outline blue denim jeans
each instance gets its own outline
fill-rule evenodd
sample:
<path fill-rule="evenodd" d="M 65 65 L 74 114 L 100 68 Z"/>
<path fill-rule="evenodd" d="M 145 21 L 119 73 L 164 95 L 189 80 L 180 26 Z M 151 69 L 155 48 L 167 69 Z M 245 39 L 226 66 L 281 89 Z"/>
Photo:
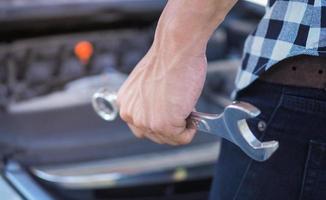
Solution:
<path fill-rule="evenodd" d="M 238 95 L 238 100 L 248 102 L 258 107 L 263 112 L 257 118 L 248 120 L 249 127 L 255 135 L 263 141 L 270 140 L 278 140 L 280 144 L 279 148 L 270 159 L 265 162 L 256 162 L 245 155 L 238 147 L 227 141 L 223 140 L 221 153 L 216 168 L 215 176 L 213 181 L 210 198 L 212 200 L 326 200 L 326 90 L 277 85 L 261 81 L 257 81 L 247 89 L 242 92 Z"/>

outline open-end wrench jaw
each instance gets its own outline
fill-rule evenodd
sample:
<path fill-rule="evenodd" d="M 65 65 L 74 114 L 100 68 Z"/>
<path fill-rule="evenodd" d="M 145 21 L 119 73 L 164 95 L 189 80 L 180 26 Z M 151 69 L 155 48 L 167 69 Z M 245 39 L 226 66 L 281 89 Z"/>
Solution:
<path fill-rule="evenodd" d="M 264 161 L 268 159 L 278 148 L 279 144 L 277 141 L 271 141 L 263 142 L 259 141 L 256 137 L 251 131 L 247 123 L 246 119 L 257 117 L 260 113 L 259 109 L 250 104 L 243 102 L 235 102 L 229 106 L 225 108 L 223 115 L 224 121 L 229 133 L 231 138 L 233 142 L 239 146 L 245 153 L 254 159 L 258 161 Z"/>
<path fill-rule="evenodd" d="M 219 136 L 226 139 L 240 147 L 246 154 L 255 160 L 260 161 L 265 161 L 277 150 L 278 146 L 278 142 L 274 141 L 260 142 L 250 130 L 246 120 L 252 118 L 256 117 L 260 114 L 260 110 L 248 103 L 242 102 L 235 102 L 225 108 L 223 114 L 211 114 L 196 112 L 192 112 L 189 118 L 196 126 L 198 130 Z"/>

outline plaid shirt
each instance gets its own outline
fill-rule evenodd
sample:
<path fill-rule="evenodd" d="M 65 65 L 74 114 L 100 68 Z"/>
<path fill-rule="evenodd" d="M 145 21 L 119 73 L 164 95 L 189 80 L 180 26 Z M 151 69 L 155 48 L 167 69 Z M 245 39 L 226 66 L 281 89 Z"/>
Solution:
<path fill-rule="evenodd" d="M 236 90 L 238 91 L 248 86 L 254 81 L 263 73 L 272 67 L 278 62 L 286 58 L 298 55 L 326 56 L 326 0 L 271 0 L 266 8 L 266 12 L 256 29 L 247 39 L 245 43 L 243 56 L 242 65 L 236 79 Z"/>

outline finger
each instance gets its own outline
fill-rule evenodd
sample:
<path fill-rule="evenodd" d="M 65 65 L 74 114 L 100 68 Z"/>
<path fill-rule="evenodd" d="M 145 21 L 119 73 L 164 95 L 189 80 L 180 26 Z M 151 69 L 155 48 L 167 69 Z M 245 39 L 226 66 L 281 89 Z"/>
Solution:
<path fill-rule="evenodd" d="M 174 134 L 169 136 L 166 140 L 167 141 L 166 143 L 173 145 L 185 145 L 190 143 L 194 137 L 196 133 L 197 130 L 192 128 L 188 128 L 178 133 L 177 132 Z"/>
<path fill-rule="evenodd" d="M 126 110 L 123 108 L 121 108 L 119 114 L 121 119 L 124 121 L 129 124 L 133 124 L 133 120 L 132 116 L 128 114 Z"/>
<path fill-rule="evenodd" d="M 160 138 L 164 145 L 165 144 L 172 145 L 172 146 L 176 146 L 179 144 L 164 134 L 160 133 L 153 133 L 155 132 L 151 133 L 154 134 L 158 137 Z"/>
<path fill-rule="evenodd" d="M 148 132 L 146 132 L 145 137 L 151 140 L 153 139 L 154 142 L 154 140 L 156 141 L 160 141 L 156 143 L 162 144 L 166 144 L 167 142 L 165 138 L 161 134 L 153 132 L 152 130 L 148 129 Z"/>
<path fill-rule="evenodd" d="M 181 145 L 188 144 L 192 139 L 196 131 L 195 127 L 193 126 L 192 126 L 188 128 L 187 126 L 187 122 L 188 121 L 184 120 L 182 121 L 178 121 L 168 122 L 164 123 L 166 124 L 153 126 L 155 128 L 154 132 L 160 135 L 165 138 L 164 139 L 165 143 L 176 146 L 177 145 Z M 185 134 L 189 132 L 188 136 Z"/>
<path fill-rule="evenodd" d="M 154 142 L 159 144 L 163 144 L 167 143 L 165 141 L 161 136 L 154 133 L 150 131 L 146 133 L 145 136 L 145 137 Z"/>
<path fill-rule="evenodd" d="M 177 129 L 173 129 L 175 130 L 171 132 L 171 129 L 168 133 L 166 132 L 156 132 L 155 134 L 159 135 L 162 139 L 164 142 L 165 143 L 170 145 L 175 146 L 179 145 L 178 140 L 176 137 L 177 137 L 178 133 L 179 133 L 182 131 L 178 129 L 180 128 L 175 128 Z"/>
<path fill-rule="evenodd" d="M 128 99 L 130 101 L 127 103 L 120 102 L 120 115 L 121 119 L 122 119 L 126 122 L 130 124 L 134 124 L 133 116 L 131 115 L 132 111 L 132 105 L 133 107 L 135 103 L 134 99 L 135 97 L 130 94 L 130 91 L 129 93 L 125 93 L 124 99 Z"/>
<path fill-rule="evenodd" d="M 185 121 L 183 130 L 180 131 L 179 134 L 175 134 L 174 141 L 178 143 L 179 145 L 183 145 L 188 144 L 192 141 L 197 131 L 197 128 L 198 124 L 190 118 L 190 115 Z M 196 111 L 196 109 L 193 109 L 193 111 Z"/>
<path fill-rule="evenodd" d="M 163 144 L 165 143 L 162 138 L 159 138 L 161 137 L 154 134 L 148 129 L 142 128 L 129 124 L 128 125 L 129 127 L 137 138 L 146 138 L 154 142 L 159 144 Z"/>
<path fill-rule="evenodd" d="M 167 139 L 169 138 L 173 138 L 176 134 L 181 133 L 185 128 L 185 123 L 181 124 L 177 124 L 174 122 L 172 123 L 168 121 L 164 121 L 154 120 L 156 119 L 152 117 L 151 120 L 151 125 L 148 127 L 150 128 L 152 132 L 156 133 Z"/>
<path fill-rule="evenodd" d="M 189 144 L 193 139 L 197 131 L 197 129 L 193 128 L 188 128 L 186 129 L 178 135 L 176 139 L 177 139 L 177 142 L 181 145 Z"/>
<path fill-rule="evenodd" d="M 194 134 L 193 132 L 196 132 L 196 129 L 194 129 L 191 127 L 187 128 L 187 126 L 185 122 L 184 126 L 173 127 L 169 128 L 169 132 L 164 135 L 166 135 L 168 140 L 169 140 L 169 144 L 176 145 L 181 145 L 188 144 L 191 140 L 192 139 Z"/>
<path fill-rule="evenodd" d="M 145 137 L 145 133 L 146 131 L 137 127 L 133 125 L 128 123 L 127 125 L 128 125 L 134 135 L 138 138 L 143 138 Z"/>

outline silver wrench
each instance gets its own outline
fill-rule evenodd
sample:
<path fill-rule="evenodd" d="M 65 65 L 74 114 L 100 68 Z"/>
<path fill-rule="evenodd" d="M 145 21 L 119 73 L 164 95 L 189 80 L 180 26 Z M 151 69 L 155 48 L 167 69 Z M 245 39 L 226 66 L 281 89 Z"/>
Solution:
<path fill-rule="evenodd" d="M 187 120 L 188 125 L 195 125 L 199 131 L 209 133 L 226 139 L 235 144 L 242 149 L 243 152 L 256 161 L 265 161 L 277 150 L 279 145 L 278 141 L 274 141 L 260 142 L 249 129 L 246 119 L 253 118 L 259 115 L 260 113 L 259 109 L 248 103 L 242 102 L 234 102 L 225 108 L 223 114 L 212 114 L 197 112 L 192 112 Z M 116 93 L 111 92 L 104 88 L 102 88 L 93 95 L 92 102 L 93 108 L 100 117 L 108 121 L 113 121 L 117 117 L 119 110 L 116 100 Z"/>

